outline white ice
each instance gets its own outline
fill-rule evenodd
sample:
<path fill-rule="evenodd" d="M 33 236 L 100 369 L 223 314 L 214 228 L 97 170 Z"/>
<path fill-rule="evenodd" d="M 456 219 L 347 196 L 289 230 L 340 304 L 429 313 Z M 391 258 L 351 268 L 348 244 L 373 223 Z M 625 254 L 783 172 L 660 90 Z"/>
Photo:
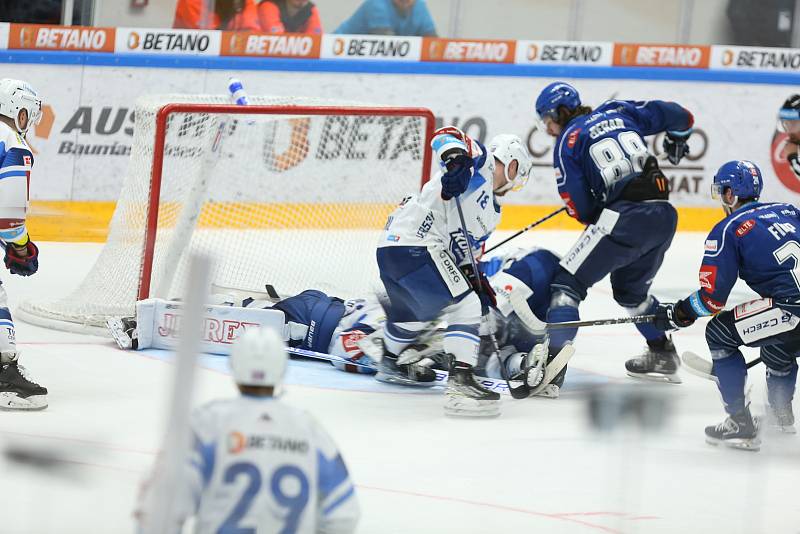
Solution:
<path fill-rule="evenodd" d="M 577 350 L 561 399 L 504 400 L 502 417 L 492 420 L 456 420 L 443 417 L 441 390 L 421 394 L 377 384 L 369 377 L 343 374 L 322 363 L 293 363 L 284 401 L 308 409 L 322 421 L 340 445 L 355 482 L 363 513 L 359 533 L 400 533 L 567 532 L 653 532 L 800 533 L 800 507 L 796 498 L 800 479 L 800 437 L 764 432 L 762 451 L 755 453 L 715 448 L 704 443 L 703 427 L 720 422 L 725 416 L 714 384 L 682 372 L 683 385 L 646 383 L 647 389 L 668 399 L 672 413 L 661 430 L 649 434 L 630 424 L 613 433 L 597 433 L 589 426 L 587 395 L 635 383 L 625 376 L 623 361 L 641 351 L 644 343 L 631 325 L 584 329 L 577 338 Z M 19 322 L 16 335 L 31 376 L 49 388 L 50 408 L 38 413 L 0 412 L 0 448 L 11 454 L 0 455 L 0 533 L 130 532 L 135 528 L 131 513 L 139 485 L 152 463 L 162 435 L 172 367 L 165 354 L 122 352 L 106 339 L 47 330 Z M 2 276 L 13 306 L 23 299 L 66 294 L 83 276 L 101 248 L 94 244 L 41 243 L 41 269 L 35 277 Z M 662 300 L 679 299 L 695 289 L 704 236 L 698 234 L 678 234 L 653 287 Z M 236 393 L 219 357 L 201 358 L 196 403 Z M 625 313 L 613 302 L 607 281 L 594 288 L 582 309 L 583 318 L 618 317 Z M 534 232 L 519 241 L 563 252 L 576 238 L 575 232 Z M 706 355 L 702 324 L 674 335 L 677 348 Z M 764 367 L 750 370 L 751 397 L 755 413 L 764 412 Z M 28 452 L 53 457 L 45 466 L 17 461 Z M 729 304 L 747 300 L 752 294 L 737 285 Z"/>

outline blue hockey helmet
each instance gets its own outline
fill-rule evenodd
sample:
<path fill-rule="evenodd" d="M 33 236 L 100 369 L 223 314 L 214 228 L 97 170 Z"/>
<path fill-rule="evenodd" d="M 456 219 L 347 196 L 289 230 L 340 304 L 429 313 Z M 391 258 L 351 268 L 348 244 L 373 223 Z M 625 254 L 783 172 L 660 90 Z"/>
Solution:
<path fill-rule="evenodd" d="M 740 199 L 759 199 L 763 186 L 763 178 L 760 170 L 753 162 L 745 160 L 734 160 L 723 164 L 714 176 L 712 186 L 712 198 L 719 200 L 725 205 L 732 206 Z M 735 197 L 732 204 L 726 204 L 723 199 L 723 193 L 729 188 Z"/>
<path fill-rule="evenodd" d="M 780 129 L 792 136 L 796 136 L 800 135 L 800 94 L 794 94 L 789 97 L 780 108 L 778 116 Z"/>
<path fill-rule="evenodd" d="M 558 117 L 558 111 L 559 107 L 563 106 L 570 110 L 574 110 L 581 105 L 581 100 L 578 92 L 572 85 L 559 81 L 547 85 L 541 92 L 537 98 L 535 104 L 536 112 L 540 120 L 544 121 L 548 117 L 555 119 Z"/>

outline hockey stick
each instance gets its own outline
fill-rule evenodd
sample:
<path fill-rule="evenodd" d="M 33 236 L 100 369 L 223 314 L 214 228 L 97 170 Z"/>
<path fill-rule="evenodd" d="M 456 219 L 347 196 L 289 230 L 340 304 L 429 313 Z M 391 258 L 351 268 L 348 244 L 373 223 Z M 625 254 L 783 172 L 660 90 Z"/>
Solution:
<path fill-rule="evenodd" d="M 555 329 L 574 328 L 593 326 L 598 326 L 622 324 L 631 324 L 652 322 L 655 318 L 655 315 L 643 315 L 637 316 L 619 318 L 579 321 L 573 321 L 557 323 L 546 323 L 546 328 L 549 330 Z"/>
<path fill-rule="evenodd" d="M 494 353 L 499 360 L 501 374 L 509 388 L 509 392 L 513 398 L 518 399 L 526 398 L 530 395 L 531 389 L 526 383 L 516 387 L 512 386 L 508 376 L 508 372 L 500 355 L 500 350 L 492 328 L 489 328 L 489 335 L 492 345 L 492 349 Z M 480 275 L 475 257 L 473 253 L 469 235 L 459 197 L 453 197 L 456 205 L 462 231 L 466 240 L 466 246 L 472 269 L 475 276 L 479 277 Z M 476 283 L 475 291 L 479 294 L 483 292 L 483 288 L 478 277 L 478 283 Z"/>
<path fill-rule="evenodd" d="M 566 211 L 567 207 L 563 207 L 530 224 L 521 230 L 497 244 L 491 247 L 483 252 L 484 255 L 500 247 L 513 239 L 548 220 L 562 212 Z"/>
<path fill-rule="evenodd" d="M 717 377 L 712 374 L 713 366 L 713 362 L 706 359 L 691 351 L 687 351 L 682 354 L 681 359 L 685 366 L 687 371 L 692 374 L 701 378 L 717 382 Z M 757 365 L 763 361 L 758 357 L 746 364 L 746 369 L 749 369 Z"/>
<path fill-rule="evenodd" d="M 287 351 L 292 355 L 312 359 L 333 362 L 337 362 L 377 372 L 379 370 L 375 366 L 354 362 L 339 356 L 302 349 L 296 348 L 288 348 Z M 487 377 L 480 377 L 476 376 L 476 381 L 488 389 L 500 393 L 508 393 L 510 390 L 506 381 Z M 436 385 L 442 386 L 446 385 L 449 374 L 445 371 L 434 369 L 436 376 Z"/>

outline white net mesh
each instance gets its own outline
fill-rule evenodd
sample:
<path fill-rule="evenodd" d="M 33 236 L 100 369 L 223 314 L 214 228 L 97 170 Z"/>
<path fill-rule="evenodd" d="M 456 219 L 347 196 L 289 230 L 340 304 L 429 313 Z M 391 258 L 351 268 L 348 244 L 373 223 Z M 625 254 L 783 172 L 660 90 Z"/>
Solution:
<path fill-rule="evenodd" d="M 377 238 L 388 214 L 401 199 L 419 189 L 426 149 L 426 118 L 412 115 L 389 116 L 378 113 L 358 117 L 345 109 L 353 104 L 292 97 L 253 97 L 251 105 L 298 105 L 297 115 L 250 113 L 243 115 L 180 112 L 168 115 L 157 229 L 153 259 L 150 296 L 168 298 L 180 296 L 185 283 L 188 252 L 201 251 L 210 255 L 214 263 L 211 281 L 220 286 L 262 291 L 267 282 L 288 295 L 313 287 L 341 297 L 364 295 L 380 286 L 374 254 Z M 58 327 L 102 325 L 108 316 L 133 315 L 141 276 L 153 163 L 156 114 L 167 103 L 228 104 L 224 96 L 173 95 L 143 98 L 137 103 L 134 142 L 128 172 L 110 227 L 107 243 L 86 279 L 71 294 L 53 302 L 25 302 L 18 311 L 19 318 Z M 332 107 L 325 115 L 315 116 L 303 113 L 303 106 Z"/>

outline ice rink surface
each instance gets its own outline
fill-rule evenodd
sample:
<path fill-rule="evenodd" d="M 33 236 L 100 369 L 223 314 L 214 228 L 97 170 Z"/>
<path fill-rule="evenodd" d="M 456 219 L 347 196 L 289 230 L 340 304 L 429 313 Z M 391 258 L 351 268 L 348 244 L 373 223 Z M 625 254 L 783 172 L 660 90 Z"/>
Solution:
<path fill-rule="evenodd" d="M 371 377 L 342 374 L 325 363 L 299 362 L 291 364 L 284 402 L 304 407 L 320 419 L 340 445 L 356 486 L 362 510 L 360 533 L 485 533 L 489 532 L 606 533 L 800 533 L 800 437 L 764 432 L 762 450 L 756 453 L 714 448 L 704 443 L 703 426 L 721 422 L 725 415 L 714 384 L 683 372 L 681 386 L 646 382 L 647 390 L 668 402 L 669 415 L 660 429 L 652 433 L 632 424 L 622 424 L 609 433 L 591 429 L 587 397 L 641 384 L 625 376 L 623 361 L 642 351 L 644 344 L 632 325 L 582 329 L 560 400 L 504 398 L 502 417 L 491 420 L 456 420 L 443 417 L 441 389 L 421 393 L 375 383 Z M 17 340 L 32 378 L 49 388 L 49 409 L 36 413 L 0 412 L 0 532 L 4 533 L 133 532 L 132 514 L 139 484 L 153 462 L 163 432 L 172 369 L 168 353 L 119 351 L 110 339 L 53 331 L 17 322 Z M 64 295 L 82 279 L 102 246 L 95 244 L 42 243 L 40 272 L 29 279 L 2 275 L 13 308 L 21 299 Z M 704 234 L 678 234 L 654 285 L 654 294 L 668 302 L 695 290 Z M 222 357 L 201 357 L 195 403 L 237 394 Z M 618 317 L 625 313 L 613 302 L 607 281 L 594 288 L 581 310 L 582 318 Z M 578 235 L 570 232 L 532 232 L 519 243 L 565 251 Z M 674 335 L 677 348 L 707 355 L 701 324 Z M 764 367 L 758 366 L 749 371 L 753 411 L 763 415 L 765 399 Z M 737 285 L 728 305 L 747 300 L 753 293 Z M 31 451 L 52 461 L 28 462 Z"/>

